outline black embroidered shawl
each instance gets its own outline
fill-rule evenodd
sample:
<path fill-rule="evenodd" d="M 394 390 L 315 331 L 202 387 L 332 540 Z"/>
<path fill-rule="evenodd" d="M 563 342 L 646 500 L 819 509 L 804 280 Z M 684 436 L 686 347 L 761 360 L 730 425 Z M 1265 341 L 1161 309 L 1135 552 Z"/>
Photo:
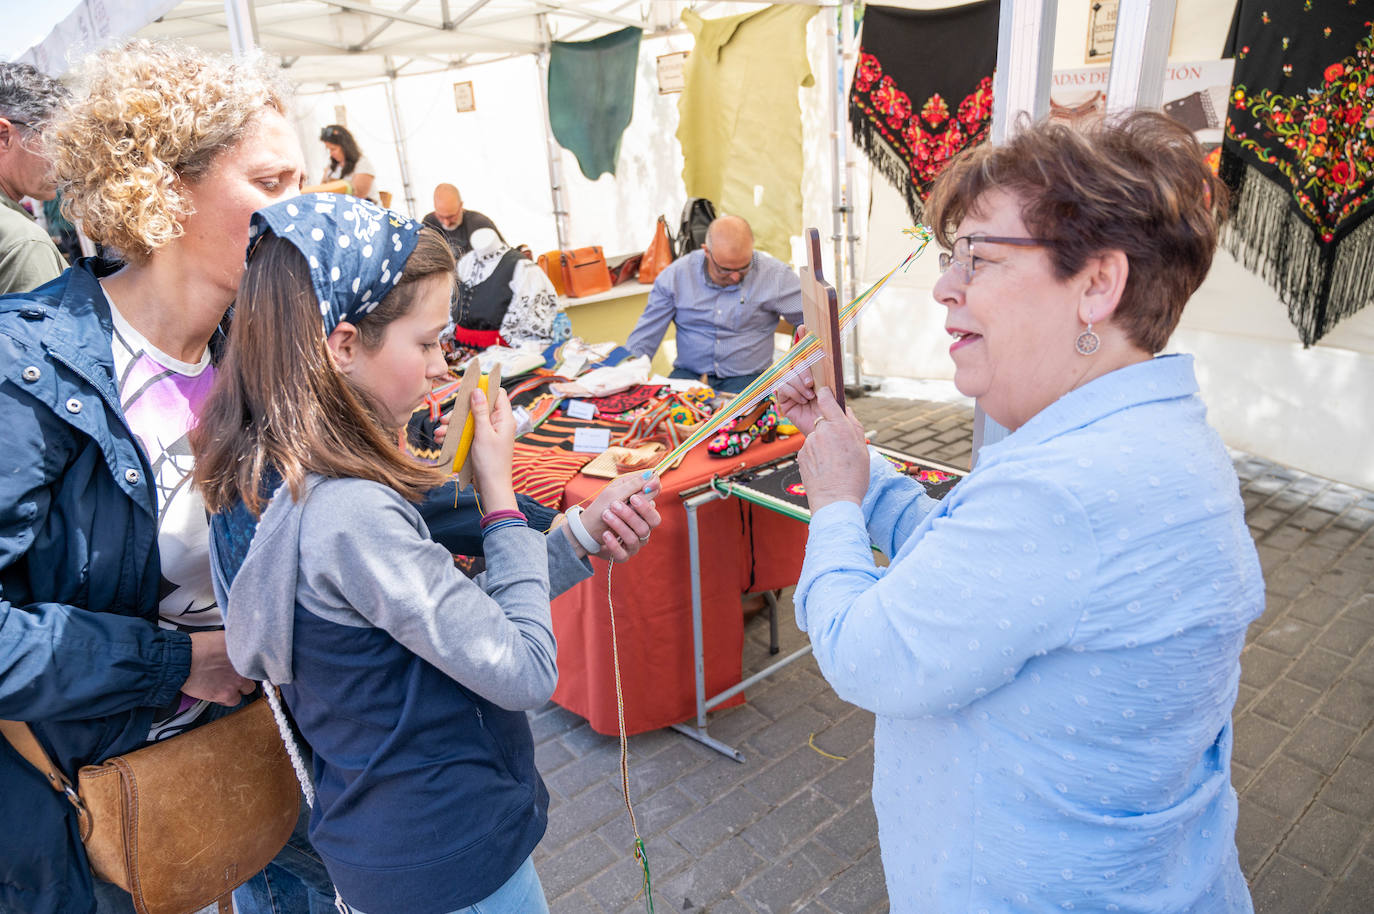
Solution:
<path fill-rule="evenodd" d="M 877 168 L 903 193 L 912 219 L 919 222 L 932 181 L 955 154 L 988 138 L 992 115 L 992 78 L 997 56 L 999 0 L 985 0 L 961 6 L 934 10 L 910 10 L 869 5 L 865 8 L 860 53 L 851 88 L 849 118 L 853 137 Z"/>
<path fill-rule="evenodd" d="M 1218 174 L 1233 191 L 1233 217 L 1223 236 L 1227 248 L 1276 288 L 1305 346 L 1316 342 L 1338 322 L 1368 304 L 1374 293 L 1374 179 L 1374 0 L 1239 0 L 1226 50 L 1237 60 Z"/>

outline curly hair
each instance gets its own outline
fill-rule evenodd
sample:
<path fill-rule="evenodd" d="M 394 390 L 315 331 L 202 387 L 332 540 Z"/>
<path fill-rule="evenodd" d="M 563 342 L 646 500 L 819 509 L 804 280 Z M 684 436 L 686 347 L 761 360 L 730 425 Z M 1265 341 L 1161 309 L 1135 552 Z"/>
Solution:
<path fill-rule="evenodd" d="M 237 145 L 250 123 L 268 107 L 284 114 L 288 93 L 283 83 L 262 65 L 213 56 L 185 46 L 141 40 L 91 55 L 82 67 L 85 92 L 70 104 L 54 128 L 52 150 L 67 217 L 81 222 L 84 233 L 135 263 L 145 262 L 155 251 L 183 234 L 182 222 L 193 210 L 183 185 L 204 176 L 220 153 Z"/>
<path fill-rule="evenodd" d="M 1056 276 L 1062 280 L 1078 273 L 1090 257 L 1109 250 L 1122 250 L 1129 260 L 1128 281 L 1113 318 L 1134 345 L 1153 354 L 1163 349 L 1180 319 L 1184 306 L 1208 274 L 1227 207 L 1227 190 L 1212 173 L 1195 138 L 1185 127 L 1158 112 L 1136 111 L 1123 116 L 1025 125 L 1004 145 L 975 147 L 954 160 L 935 182 L 925 214 L 940 243 L 950 249 L 957 226 L 988 191 L 1000 189 L 1019 199 L 1022 220 L 1033 236 L 1055 240 L 1048 253 Z"/>

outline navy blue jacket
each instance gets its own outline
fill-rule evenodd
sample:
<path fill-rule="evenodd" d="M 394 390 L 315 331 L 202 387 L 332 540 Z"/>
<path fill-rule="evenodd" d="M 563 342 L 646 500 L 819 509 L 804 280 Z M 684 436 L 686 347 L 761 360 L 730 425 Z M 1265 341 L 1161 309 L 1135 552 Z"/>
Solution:
<path fill-rule="evenodd" d="M 145 741 L 155 710 L 170 705 L 190 671 L 190 636 L 156 627 L 159 569 L 156 541 L 157 507 L 148 461 L 119 408 L 111 350 L 112 320 L 96 278 L 113 271 L 117 265 L 87 259 L 34 292 L 0 297 L 0 596 L 0 717 L 28 721 L 52 758 L 72 776 L 79 767 L 134 748 Z M 0 743 L 0 863 L 0 911 L 75 914 L 92 911 L 91 879 L 69 804 L 4 742 Z"/>

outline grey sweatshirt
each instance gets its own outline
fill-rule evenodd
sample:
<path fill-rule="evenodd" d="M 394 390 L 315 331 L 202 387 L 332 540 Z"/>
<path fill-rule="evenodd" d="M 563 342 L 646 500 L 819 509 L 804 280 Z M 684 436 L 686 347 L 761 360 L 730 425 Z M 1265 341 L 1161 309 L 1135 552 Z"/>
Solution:
<path fill-rule="evenodd" d="M 298 503 L 282 485 L 264 511 L 242 567 L 227 593 L 211 543 L 216 595 L 225 612 L 227 648 L 231 663 L 242 676 L 283 685 L 292 682 L 293 624 L 295 604 L 325 620 L 346 626 L 379 628 L 451 678 L 500 707 L 512 710 L 537 708 L 548 700 L 556 683 L 556 646 L 552 631 L 549 598 L 591 575 L 590 562 L 579 558 L 561 530 L 544 535 L 524 527 L 502 528 L 484 539 L 488 570 L 473 581 L 459 572 L 446 548 L 432 541 L 419 511 L 392 489 L 371 481 L 310 475 Z"/>

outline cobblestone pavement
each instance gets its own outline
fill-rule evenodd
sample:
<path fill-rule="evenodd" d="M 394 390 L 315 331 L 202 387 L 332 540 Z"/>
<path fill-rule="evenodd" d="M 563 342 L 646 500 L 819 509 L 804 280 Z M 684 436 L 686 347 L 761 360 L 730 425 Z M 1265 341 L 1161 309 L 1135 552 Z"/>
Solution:
<path fill-rule="evenodd" d="M 1241 799 L 1237 844 L 1258 914 L 1365 914 L 1374 909 L 1374 540 L 1374 495 L 1246 455 L 1233 455 L 1268 585 L 1268 608 L 1249 633 L 1235 718 L 1234 782 Z M 631 794 L 651 859 L 657 912 L 827 912 L 863 914 L 888 910 L 871 798 L 873 716 L 836 698 L 808 656 L 749 690 L 747 705 L 711 715 L 711 735 L 739 747 L 748 759 L 742 765 L 670 730 L 630 738 Z M 631 834 L 619 788 L 617 740 L 593 733 L 582 719 L 552 704 L 532 717 L 539 764 L 552 795 L 549 830 L 535 857 L 554 914 L 643 911 L 640 871 L 630 855 Z M 971 450 L 971 410 L 958 404 L 866 397 L 853 403 L 878 443 L 966 468 Z M 768 664 L 766 617 L 759 614 L 746 627 L 745 671 Z M 780 625 L 783 654 L 805 643 L 784 600 Z"/>

